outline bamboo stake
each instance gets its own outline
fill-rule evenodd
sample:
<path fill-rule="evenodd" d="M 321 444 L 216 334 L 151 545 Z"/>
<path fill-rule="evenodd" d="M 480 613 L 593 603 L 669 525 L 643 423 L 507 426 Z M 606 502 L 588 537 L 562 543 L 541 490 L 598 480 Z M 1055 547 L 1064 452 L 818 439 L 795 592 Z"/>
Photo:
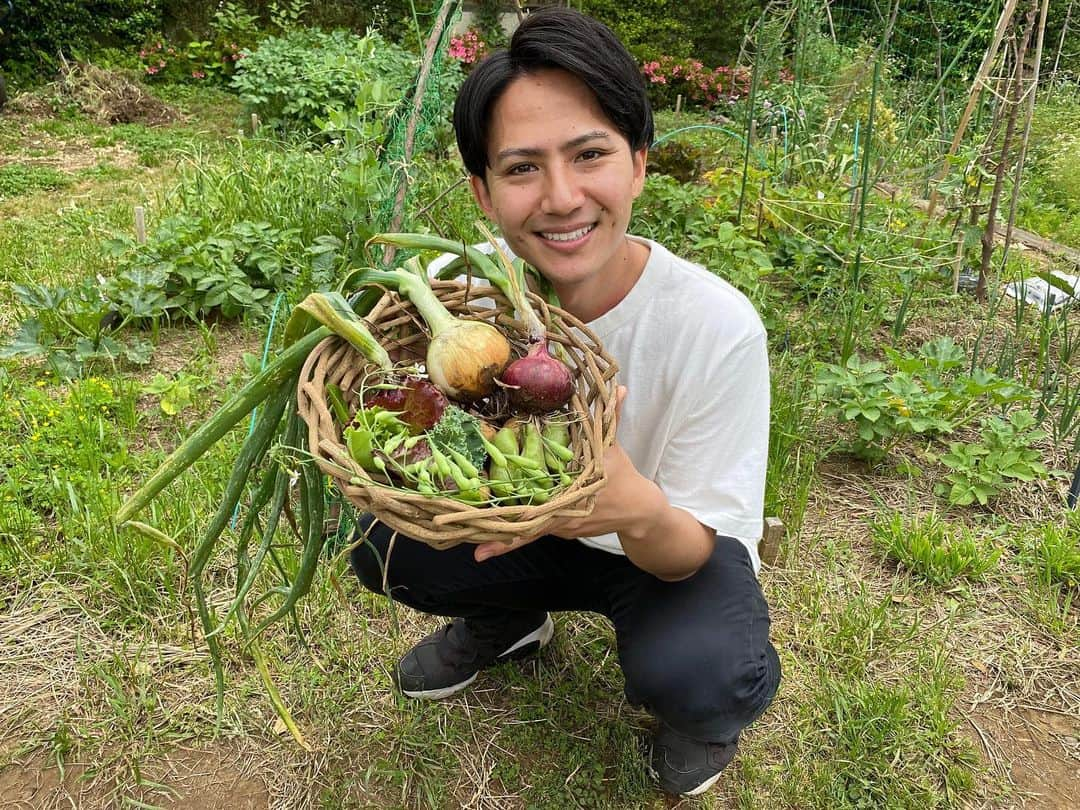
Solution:
<path fill-rule="evenodd" d="M 996 57 L 1002 39 L 1015 10 L 1017 0 L 1007 0 L 997 24 L 991 44 L 984 56 L 983 60 L 973 82 L 968 101 L 962 114 L 952 141 L 940 168 L 931 183 L 928 214 L 932 216 L 936 206 L 938 197 L 937 184 L 944 178 L 948 165 L 948 158 L 955 154 L 963 137 L 980 94 L 980 90 L 988 75 L 991 65 Z"/>
<path fill-rule="evenodd" d="M 1012 99 L 1009 110 L 987 216 L 987 224 L 982 237 L 982 254 L 976 291 L 976 298 L 981 302 L 986 302 L 986 279 L 994 245 L 994 237 L 996 230 L 996 219 L 1008 156 L 1011 147 L 1022 96 L 1022 85 L 1024 61 L 1035 23 L 1035 17 L 1039 8 L 1039 0 L 1032 0 L 1031 5 L 1025 17 L 1022 39 L 1016 55 L 1016 60 L 1011 83 L 1006 95 L 1011 91 Z"/>
<path fill-rule="evenodd" d="M 1002 263 L 1003 269 L 1007 258 L 1013 232 L 1027 150 L 1029 141 L 1040 77 L 1040 72 L 1045 30 L 1048 14 L 1049 0 L 1043 0 L 1037 31 L 1037 38 L 1033 74 L 1030 88 L 1024 92 L 1028 93 L 1024 128 L 1015 170 L 1009 215 L 1004 240 Z"/>
<path fill-rule="evenodd" d="M 142 206 L 134 206 L 134 223 L 136 240 L 139 245 L 146 244 L 145 208 Z"/>
<path fill-rule="evenodd" d="M 1073 8 L 1074 0 L 1070 0 L 1063 25 L 1055 60 L 1051 75 L 1056 78 L 1058 67 L 1070 21 Z"/>

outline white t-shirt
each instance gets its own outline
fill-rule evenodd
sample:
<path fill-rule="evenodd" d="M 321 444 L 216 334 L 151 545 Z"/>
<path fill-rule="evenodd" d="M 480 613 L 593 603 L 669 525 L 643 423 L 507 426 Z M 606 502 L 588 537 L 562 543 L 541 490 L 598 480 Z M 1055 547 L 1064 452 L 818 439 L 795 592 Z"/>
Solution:
<path fill-rule="evenodd" d="M 765 330 L 753 305 L 733 286 L 699 266 L 677 257 L 655 241 L 638 239 L 650 247 L 650 255 L 640 279 L 621 302 L 588 325 L 618 364 L 618 382 L 628 388 L 616 437 L 639 472 L 659 486 L 673 506 L 683 509 L 720 535 L 735 538 L 747 547 L 755 572 L 761 567 L 756 547 L 762 532 L 770 405 L 769 374 Z M 581 539 L 584 544 L 614 553 L 623 553 L 616 533 Z M 429 269 L 434 273 L 444 262 L 436 260 Z"/>

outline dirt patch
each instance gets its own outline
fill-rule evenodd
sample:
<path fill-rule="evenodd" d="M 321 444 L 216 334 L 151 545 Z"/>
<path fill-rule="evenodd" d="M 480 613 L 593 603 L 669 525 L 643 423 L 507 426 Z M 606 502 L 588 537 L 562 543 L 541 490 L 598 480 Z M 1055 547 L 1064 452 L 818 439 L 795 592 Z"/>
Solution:
<path fill-rule="evenodd" d="M 1032 708 L 1024 708 L 1004 712 L 984 708 L 975 712 L 970 721 L 972 736 L 987 758 L 996 773 L 1014 785 L 1016 806 L 1031 810 L 1070 810 L 1076 806 L 1080 788 L 1080 718 Z"/>
<path fill-rule="evenodd" d="M 35 133 L 27 138 L 19 145 L 20 152 L 0 156 L 0 166 L 11 164 L 46 167 L 70 173 L 101 165 L 108 165 L 122 169 L 132 168 L 137 165 L 138 157 L 136 153 L 121 145 L 93 146 L 87 138 L 66 139 L 58 138 L 42 133 Z"/>
<path fill-rule="evenodd" d="M 114 807 L 126 801 L 166 808 L 184 808 L 188 810 L 260 810 L 271 805 L 270 795 L 265 783 L 239 751 L 222 744 L 202 749 L 176 749 L 161 757 L 140 762 L 141 785 L 124 786 L 114 777 L 102 778 L 95 766 L 83 763 L 68 764 L 62 769 L 39 754 L 22 761 L 14 761 L 0 771 L 0 799 L 5 807 L 43 809 L 73 807 L 83 809 Z"/>

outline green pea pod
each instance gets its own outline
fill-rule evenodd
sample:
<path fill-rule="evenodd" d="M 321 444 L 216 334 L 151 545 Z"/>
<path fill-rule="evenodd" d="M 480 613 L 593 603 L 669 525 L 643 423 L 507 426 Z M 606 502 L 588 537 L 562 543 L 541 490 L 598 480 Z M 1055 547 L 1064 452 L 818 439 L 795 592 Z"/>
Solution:
<path fill-rule="evenodd" d="M 534 422 L 529 421 L 525 423 L 523 430 L 524 437 L 521 455 L 535 462 L 541 468 L 545 468 L 544 449 L 543 439 L 539 429 Z"/>
<path fill-rule="evenodd" d="M 512 499 L 516 497 L 516 493 L 510 477 L 510 471 L 507 465 L 496 463 L 493 459 L 488 476 L 488 482 L 491 489 L 494 494 L 499 497 L 502 502 L 507 503 Z"/>
<path fill-rule="evenodd" d="M 480 438 L 485 450 L 492 461 L 493 465 L 506 467 L 507 463 L 505 455 L 499 447 L 488 440 L 481 434 Z"/>
<path fill-rule="evenodd" d="M 375 460 L 373 453 L 373 433 L 369 430 L 362 428 L 351 427 L 345 429 L 344 436 L 350 456 L 363 468 L 370 471 L 376 471 Z"/>
<path fill-rule="evenodd" d="M 546 452 L 556 457 L 564 464 L 571 462 L 574 458 L 573 452 L 570 448 L 570 435 L 566 423 L 560 420 L 547 422 L 543 428 L 542 435 Z"/>
<path fill-rule="evenodd" d="M 519 454 L 519 446 L 517 433 L 513 425 L 506 425 L 496 432 L 492 442 L 495 447 L 504 454 L 513 455 Z"/>
<path fill-rule="evenodd" d="M 446 450 L 453 460 L 464 474 L 470 478 L 477 478 L 479 475 L 479 470 L 465 455 L 451 447 L 447 447 Z"/>

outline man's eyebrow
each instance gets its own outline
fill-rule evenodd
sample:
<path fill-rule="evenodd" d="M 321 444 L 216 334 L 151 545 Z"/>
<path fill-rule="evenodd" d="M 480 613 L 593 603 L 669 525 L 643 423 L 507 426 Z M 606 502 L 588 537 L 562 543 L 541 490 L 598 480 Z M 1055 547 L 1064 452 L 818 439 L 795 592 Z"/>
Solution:
<path fill-rule="evenodd" d="M 595 140 L 606 140 L 611 138 L 610 133 L 604 130 L 593 130 L 580 135 L 563 144 L 562 150 L 567 151 L 575 149 Z M 520 147 L 518 148 L 509 148 L 501 151 L 495 156 L 497 162 L 514 157 L 534 157 L 542 155 L 543 149 L 528 147 Z"/>

